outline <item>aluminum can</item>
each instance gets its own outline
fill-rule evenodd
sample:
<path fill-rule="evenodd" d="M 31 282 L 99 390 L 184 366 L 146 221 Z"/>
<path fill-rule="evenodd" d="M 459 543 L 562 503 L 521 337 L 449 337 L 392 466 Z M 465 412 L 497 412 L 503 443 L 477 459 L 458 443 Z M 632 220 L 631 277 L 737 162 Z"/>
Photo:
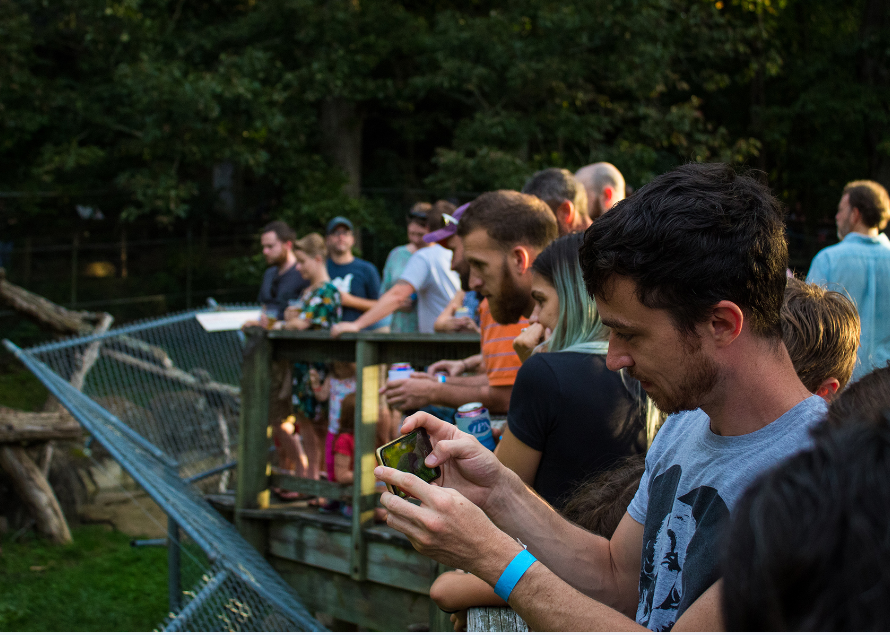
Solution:
<path fill-rule="evenodd" d="M 454 314 L 454 317 L 457 318 L 471 317 L 469 308 L 464 306 L 460 306 L 462 307 L 457 308 Z"/>
<path fill-rule="evenodd" d="M 491 422 L 488 410 L 482 406 L 480 402 L 471 402 L 458 408 L 455 417 L 455 422 L 459 430 L 474 435 L 480 442 L 483 446 L 492 451 L 496 448 L 491 430 Z"/>
<path fill-rule="evenodd" d="M 388 380 L 392 381 L 395 380 L 408 379 L 414 371 L 413 367 L 408 363 L 397 363 L 392 365 L 388 371 Z"/>

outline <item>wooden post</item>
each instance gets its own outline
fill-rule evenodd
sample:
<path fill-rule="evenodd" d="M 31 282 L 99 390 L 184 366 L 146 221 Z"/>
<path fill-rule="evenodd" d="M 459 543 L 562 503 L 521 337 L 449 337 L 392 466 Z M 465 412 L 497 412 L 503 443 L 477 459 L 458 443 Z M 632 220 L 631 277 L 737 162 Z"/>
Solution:
<path fill-rule="evenodd" d="M 356 405 L 354 473 L 356 477 L 353 489 L 352 545 L 351 564 L 351 577 L 356 580 L 365 580 L 367 576 L 367 552 L 363 529 L 373 522 L 375 494 L 375 481 L 373 470 L 376 463 L 375 453 L 379 398 L 378 393 L 379 381 L 378 346 L 376 342 L 359 339 L 356 343 Z"/>
<path fill-rule="evenodd" d="M 248 339 L 245 349 L 241 386 L 241 410 L 239 420 L 238 461 L 235 517 L 238 532 L 264 556 L 266 552 L 267 530 L 265 522 L 244 517 L 240 512 L 245 509 L 266 509 L 269 504 L 268 476 L 271 470 L 269 462 L 269 449 L 271 441 L 271 431 L 268 420 L 271 383 L 270 369 L 271 359 L 271 344 L 263 329 L 253 327 L 247 331 Z"/>

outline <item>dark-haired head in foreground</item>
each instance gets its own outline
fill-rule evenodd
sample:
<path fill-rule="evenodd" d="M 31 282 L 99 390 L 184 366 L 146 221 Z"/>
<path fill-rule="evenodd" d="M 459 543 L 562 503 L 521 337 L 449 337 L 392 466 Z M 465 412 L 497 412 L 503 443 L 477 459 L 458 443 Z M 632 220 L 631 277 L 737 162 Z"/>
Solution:
<path fill-rule="evenodd" d="M 725 542 L 723 604 L 728 630 L 757 631 L 885 631 L 890 629 L 890 612 L 886 611 L 890 588 L 887 566 L 890 553 L 890 411 L 886 411 L 872 424 L 849 421 L 842 427 L 819 434 L 814 448 L 792 458 L 758 479 L 741 499 Z"/>
<path fill-rule="evenodd" d="M 587 231 L 579 256 L 587 290 L 596 298 L 604 323 L 612 328 L 609 357 L 641 381 L 654 402 L 666 413 L 698 408 L 705 395 L 721 382 L 721 369 L 700 350 L 702 329 L 728 311 L 740 315 L 750 334 L 776 349 L 782 334 L 780 314 L 786 282 L 787 251 L 781 208 L 765 185 L 722 164 L 688 164 L 660 176 L 595 221 Z M 623 302 L 623 295 L 646 308 L 666 311 L 684 343 L 689 363 L 684 374 L 666 359 L 647 365 L 639 358 L 632 364 L 621 360 L 621 344 L 635 335 L 632 329 L 607 321 L 603 303 Z"/>
<path fill-rule="evenodd" d="M 888 365 L 874 370 L 848 386 L 846 390 L 830 404 L 826 420 L 826 426 L 835 428 L 844 427 L 848 421 L 858 421 L 873 422 L 880 419 L 883 411 L 890 410 L 890 363 Z"/>

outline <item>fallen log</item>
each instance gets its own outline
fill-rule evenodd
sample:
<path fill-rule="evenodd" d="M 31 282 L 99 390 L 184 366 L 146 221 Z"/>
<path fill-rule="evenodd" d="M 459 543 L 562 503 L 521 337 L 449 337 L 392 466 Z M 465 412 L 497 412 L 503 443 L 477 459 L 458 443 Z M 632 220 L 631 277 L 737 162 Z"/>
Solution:
<path fill-rule="evenodd" d="M 54 440 L 77 440 L 84 434 L 83 430 L 67 411 L 49 412 L 26 412 L 0 407 L 0 443 L 25 443 L 42 442 Z"/>
<path fill-rule="evenodd" d="M 58 334 L 71 335 L 87 334 L 93 332 L 105 314 L 82 311 L 73 311 L 65 308 L 6 280 L 5 270 L 0 267 L 0 300 L 11 306 L 16 311 L 24 314 Z"/>
<path fill-rule="evenodd" d="M 240 399 L 240 388 L 210 380 L 203 381 L 194 375 L 176 368 L 164 368 L 121 352 L 112 350 L 106 347 L 101 350 L 101 355 L 105 356 L 138 369 L 177 383 L 196 391 L 215 393 L 229 398 Z"/>
<path fill-rule="evenodd" d="M 27 506 L 35 520 L 38 531 L 60 545 L 72 542 L 72 536 L 58 501 L 40 468 L 31 458 L 23 447 L 16 445 L 0 445 L 0 467 L 10 475 L 14 487 L 18 495 Z"/>

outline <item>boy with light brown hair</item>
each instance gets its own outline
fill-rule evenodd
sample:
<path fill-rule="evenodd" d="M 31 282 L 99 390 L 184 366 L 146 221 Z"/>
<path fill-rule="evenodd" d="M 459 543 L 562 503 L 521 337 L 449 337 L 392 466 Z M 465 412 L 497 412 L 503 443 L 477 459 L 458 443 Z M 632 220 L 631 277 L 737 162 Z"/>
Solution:
<path fill-rule="evenodd" d="M 829 402 L 845 387 L 851 376 L 855 365 L 860 336 L 860 322 L 858 313 L 852 302 L 842 294 L 795 278 L 788 278 L 781 314 L 782 338 L 798 376 L 807 389 Z"/>

